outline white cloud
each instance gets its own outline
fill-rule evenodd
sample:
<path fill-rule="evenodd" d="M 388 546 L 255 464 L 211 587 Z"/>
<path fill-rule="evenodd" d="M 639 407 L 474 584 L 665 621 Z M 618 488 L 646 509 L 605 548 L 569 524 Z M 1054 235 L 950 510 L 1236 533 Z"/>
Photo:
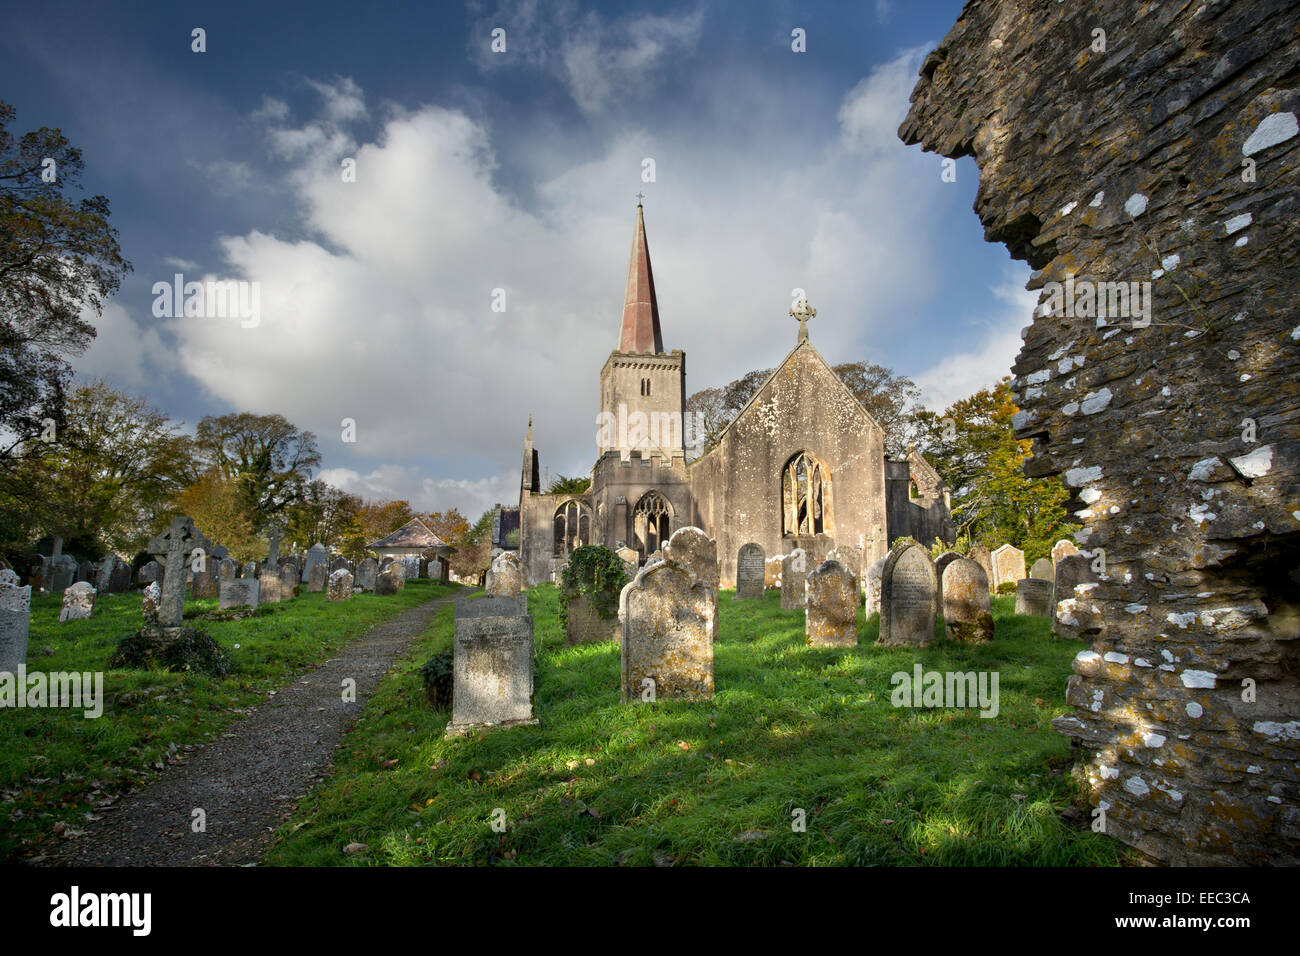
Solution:
<path fill-rule="evenodd" d="M 416 512 L 440 511 L 456 508 L 472 522 L 486 510 L 499 503 L 508 505 L 517 503 L 520 479 L 518 474 L 505 473 L 477 480 L 437 479 L 422 476 L 419 469 L 393 464 L 384 464 L 363 475 L 352 469 L 341 468 L 325 469 L 320 474 L 320 478 L 335 487 L 367 499 L 408 500 Z"/>
<path fill-rule="evenodd" d="M 156 328 L 137 326 L 123 306 L 115 302 L 109 302 L 104 305 L 102 315 L 98 316 L 90 308 L 82 312 L 82 319 L 96 326 L 96 337 L 85 352 L 73 359 L 71 364 L 75 372 L 83 378 L 105 378 L 131 388 L 138 388 L 146 384 L 155 373 L 153 367 L 169 360 L 170 354 Z"/>

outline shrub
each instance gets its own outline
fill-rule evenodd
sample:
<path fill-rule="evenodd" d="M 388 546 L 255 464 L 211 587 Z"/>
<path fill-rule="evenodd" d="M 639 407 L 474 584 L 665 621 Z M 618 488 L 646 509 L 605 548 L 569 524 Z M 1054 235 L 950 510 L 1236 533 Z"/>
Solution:
<path fill-rule="evenodd" d="M 571 553 L 563 570 L 559 595 L 559 617 L 561 625 L 567 627 L 567 606 L 570 595 L 589 594 L 592 605 L 600 616 L 607 619 L 617 616 L 619 594 L 627 582 L 626 570 L 622 560 L 616 552 L 603 546 L 584 546 L 576 549 Z"/>
<path fill-rule="evenodd" d="M 1015 594 L 1017 589 L 1015 582 L 1004 582 L 998 586 L 996 592 L 999 595 L 1004 595 Z"/>
<path fill-rule="evenodd" d="M 419 670 L 420 675 L 424 685 L 426 697 L 435 710 L 447 710 L 451 708 L 454 688 L 454 653 L 450 651 L 433 655 Z"/>
<path fill-rule="evenodd" d="M 160 667 L 173 672 L 198 672 L 219 678 L 228 675 L 232 669 L 232 663 L 216 641 L 206 632 L 183 626 L 170 641 L 159 628 L 146 628 L 121 640 L 116 650 L 107 663 L 108 668 L 146 670 Z"/>

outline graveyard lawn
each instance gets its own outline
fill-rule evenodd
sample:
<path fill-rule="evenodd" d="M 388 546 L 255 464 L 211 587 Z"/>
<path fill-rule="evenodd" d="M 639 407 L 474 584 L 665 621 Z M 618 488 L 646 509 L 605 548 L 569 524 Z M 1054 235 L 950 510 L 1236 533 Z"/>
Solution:
<path fill-rule="evenodd" d="M 620 662 L 617 642 L 565 647 L 552 584 L 528 591 L 536 638 L 535 714 L 542 724 L 451 740 L 442 738 L 449 713 L 432 709 L 424 700 L 418 668 L 431 655 L 452 647 L 453 611 L 446 607 L 381 685 L 340 750 L 332 773 L 279 830 L 264 862 L 276 865 L 678 865 L 1114 865 L 1125 861 L 1118 843 L 1090 831 L 1091 809 L 1080 803 L 1068 769 L 1068 741 L 1050 727 L 1050 719 L 1068 712 L 1063 696 L 1072 658 L 1085 644 L 1051 639 L 1048 619 L 1015 616 L 1013 597 L 993 600 L 997 635 L 990 645 L 941 644 L 924 649 L 873 647 L 879 623 L 859 613 L 860 644 L 854 649 L 807 648 L 802 610 L 782 611 L 778 592 L 740 603 L 723 590 L 715 658 L 715 697 L 710 701 L 619 704 Z M 998 671 L 1001 712 L 986 720 L 974 710 L 894 708 L 890 676 L 917 663 L 927 671 Z M 806 816 L 806 832 L 794 831 L 799 810 Z"/>
<path fill-rule="evenodd" d="M 214 737 L 301 672 L 325 660 L 347 642 L 395 614 L 455 590 L 457 586 L 412 579 L 394 598 L 359 593 L 349 602 L 328 603 L 324 593 L 304 594 L 286 603 L 265 605 L 241 620 L 203 620 L 204 614 L 217 612 L 217 599 L 186 600 L 184 624 L 209 632 L 232 661 L 232 672 L 222 680 L 195 673 L 105 669 L 119 639 L 142 627 L 140 592 L 100 595 L 92 619 L 59 623 L 60 595 L 33 596 L 27 672 L 93 671 L 103 673 L 103 714 L 88 720 L 80 709 L 0 709 L 0 862 L 39 857 L 56 842 L 75 838 L 87 821 L 107 811 L 132 786 L 146 783 L 167 765 Z"/>

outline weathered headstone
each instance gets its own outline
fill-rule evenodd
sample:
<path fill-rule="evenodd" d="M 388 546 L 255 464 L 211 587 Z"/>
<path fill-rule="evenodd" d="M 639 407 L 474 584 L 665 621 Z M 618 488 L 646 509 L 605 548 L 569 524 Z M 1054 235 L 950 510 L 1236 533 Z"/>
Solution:
<path fill-rule="evenodd" d="M 172 519 L 169 529 L 149 542 L 148 550 L 150 554 L 167 556 L 161 585 L 162 600 L 159 610 L 158 625 L 164 628 L 179 628 L 182 624 L 185 593 L 187 561 L 196 550 L 207 551 L 212 545 L 195 526 L 191 518 L 181 516 Z"/>
<path fill-rule="evenodd" d="M 948 639 L 969 643 L 982 643 L 992 639 L 994 630 L 988 581 L 983 568 L 973 560 L 958 556 L 946 563 L 941 582 L 945 631 Z"/>
<path fill-rule="evenodd" d="M 857 578 L 850 569 L 834 559 L 828 559 L 806 576 L 806 604 L 805 637 L 807 645 L 817 647 L 852 647 L 858 644 L 857 613 L 859 592 Z"/>
<path fill-rule="evenodd" d="M 327 563 L 329 559 L 328 549 L 319 541 L 308 550 L 305 561 L 301 570 L 301 576 L 300 583 L 306 584 L 310 582 L 311 571 L 314 567 Z"/>
<path fill-rule="evenodd" d="M 5 567 L 0 567 L 0 584 L 7 584 L 17 587 L 20 583 L 20 579 L 16 572 L 9 568 Z"/>
<path fill-rule="evenodd" d="M 826 559 L 835 560 L 853 574 L 855 580 L 860 582 L 865 569 L 863 548 L 853 545 L 837 545 L 828 552 Z"/>
<path fill-rule="evenodd" d="M 221 560 L 219 566 L 219 577 L 220 581 L 234 580 L 237 576 L 237 563 L 232 559 L 227 557 Z"/>
<path fill-rule="evenodd" d="M 306 590 L 312 593 L 318 593 L 324 590 L 328 574 L 327 565 L 323 562 L 318 562 L 309 566 L 310 570 L 308 576 Z"/>
<path fill-rule="evenodd" d="M 1026 571 L 1023 552 L 1009 544 L 1005 544 L 992 552 L 991 557 L 993 572 L 993 589 L 995 590 L 1003 584 L 1015 582 L 1026 577 Z"/>
<path fill-rule="evenodd" d="M 222 610 L 230 608 L 243 607 L 257 608 L 260 598 L 260 584 L 258 579 L 249 577 L 221 581 L 218 607 Z"/>
<path fill-rule="evenodd" d="M 805 607 L 806 575 L 808 570 L 806 555 L 803 549 L 796 548 L 782 559 L 781 609 L 786 610 L 799 609 Z"/>
<path fill-rule="evenodd" d="M 332 573 L 339 570 L 344 570 L 352 572 L 352 564 L 345 558 L 340 556 L 336 558 L 329 563 L 329 572 Z"/>
<path fill-rule="evenodd" d="M 74 583 L 91 582 L 94 572 L 94 567 L 92 563 L 88 561 L 82 561 L 77 567 Z"/>
<path fill-rule="evenodd" d="M 418 556 L 408 556 L 399 557 L 398 561 L 402 566 L 404 575 L 406 580 L 418 579 L 419 575 L 419 564 L 420 560 Z"/>
<path fill-rule="evenodd" d="M 977 543 L 971 545 L 969 558 L 979 564 L 984 571 L 990 585 L 990 590 L 993 591 L 994 574 L 991 554 L 988 548 L 981 544 Z"/>
<path fill-rule="evenodd" d="M 355 582 L 355 587 L 360 590 L 369 592 L 374 591 L 377 572 L 377 563 L 374 558 L 366 557 L 358 564 Z"/>
<path fill-rule="evenodd" d="M 259 572 L 257 578 L 259 582 L 259 603 L 280 603 L 283 599 L 281 591 L 281 578 L 278 568 L 263 566 Z"/>
<path fill-rule="evenodd" d="M 79 567 L 78 562 L 69 555 L 64 554 L 52 559 L 50 565 L 49 589 L 52 593 L 61 594 L 74 583 Z"/>
<path fill-rule="evenodd" d="M 766 559 L 764 566 L 764 589 L 777 589 L 781 588 L 781 573 L 785 555 L 776 555 Z"/>
<path fill-rule="evenodd" d="M 1063 555 L 1056 567 L 1053 595 L 1052 634 L 1057 637 L 1075 639 L 1087 639 L 1091 632 L 1099 631 L 1102 625 L 1101 610 L 1091 601 L 1091 592 L 1096 588 L 1096 577 L 1087 556 L 1076 553 Z"/>
<path fill-rule="evenodd" d="M 489 595 L 512 596 L 518 595 L 523 587 L 523 574 L 518 555 L 515 551 L 502 551 L 492 562 L 487 574 L 485 591 Z"/>
<path fill-rule="evenodd" d="M 347 569 L 338 569 L 331 573 L 328 580 L 327 600 L 332 601 L 350 600 L 353 595 L 353 576 Z"/>
<path fill-rule="evenodd" d="M 1061 539 L 1056 542 L 1051 551 L 1051 560 L 1054 567 L 1058 567 L 1061 560 L 1065 557 L 1080 554 L 1079 550 L 1073 542 L 1067 539 Z"/>
<path fill-rule="evenodd" d="M 259 566 L 257 562 L 253 561 L 248 561 L 240 568 L 240 578 L 255 579 L 259 577 Z"/>
<path fill-rule="evenodd" d="M 32 589 L 30 585 L 21 587 L 7 582 L 0 582 L 0 672 L 15 674 L 26 659 L 30 622 L 30 602 Z"/>
<path fill-rule="evenodd" d="M 65 590 L 59 619 L 60 623 L 71 620 L 83 620 L 91 618 L 97 593 L 93 585 L 88 582 L 75 582 Z"/>
<path fill-rule="evenodd" d="M 162 600 L 162 590 L 156 581 L 146 586 L 142 593 L 142 616 L 146 627 L 156 627 L 159 623 L 159 619 Z"/>
<path fill-rule="evenodd" d="M 942 610 L 943 606 L 943 578 L 944 572 L 949 564 L 961 556 L 958 552 L 949 550 L 942 553 L 934 560 L 936 576 L 939 586 L 937 606 Z"/>
<path fill-rule="evenodd" d="M 1050 581 L 1054 580 L 1054 566 L 1052 561 L 1046 558 L 1039 558 L 1033 564 L 1030 570 L 1029 577 L 1037 579 Z"/>
<path fill-rule="evenodd" d="M 622 623 L 621 658 L 621 698 L 623 702 L 646 702 L 664 698 L 711 698 L 713 693 L 713 618 L 716 612 L 715 592 L 689 570 L 666 560 L 644 567 L 621 592 L 619 618 Z"/>
<path fill-rule="evenodd" d="M 682 568 L 709 587 L 713 596 L 712 635 L 716 641 L 718 630 L 718 594 L 720 583 L 720 573 L 717 557 L 716 540 L 708 537 L 703 530 L 693 526 L 686 526 L 674 531 L 663 549 L 664 559 Z"/>
<path fill-rule="evenodd" d="M 739 549 L 737 561 L 736 584 L 736 599 L 761 599 L 764 593 L 765 585 L 766 555 L 761 544 L 751 542 L 744 545 Z"/>
<path fill-rule="evenodd" d="M 887 557 L 880 559 L 872 564 L 865 573 L 863 586 L 865 607 L 868 616 L 880 613 L 881 607 L 881 589 L 883 570 Z"/>
<path fill-rule="evenodd" d="M 442 560 L 436 558 L 432 558 L 428 560 L 427 571 L 427 575 L 430 580 L 437 582 L 444 582 L 445 570 Z"/>
<path fill-rule="evenodd" d="M 209 599 L 218 597 L 219 591 L 219 586 L 218 568 L 210 557 L 205 562 L 202 570 L 195 572 L 193 576 L 192 595 L 195 599 Z"/>
<path fill-rule="evenodd" d="M 376 576 L 375 593 L 381 596 L 392 596 L 405 587 L 405 580 L 404 567 L 398 563 L 393 563 L 384 569 Z"/>
<path fill-rule="evenodd" d="M 880 636 L 877 643 L 883 646 L 909 645 L 924 646 L 935 641 L 936 609 L 938 586 L 933 563 L 926 549 L 914 543 L 895 547 L 886 558 L 881 578 Z"/>
<path fill-rule="evenodd" d="M 446 736 L 463 735 L 475 729 L 535 725 L 539 722 L 533 715 L 533 617 L 517 611 L 526 606 L 524 597 L 495 596 L 471 601 L 457 601 L 454 627 L 452 719 L 446 727 Z"/>
<path fill-rule="evenodd" d="M 164 579 L 164 571 L 162 565 L 155 560 L 151 560 L 142 566 L 137 573 L 136 578 L 137 584 L 147 585 L 153 583 L 161 583 Z"/>
<path fill-rule="evenodd" d="M 1052 612 L 1052 600 L 1053 582 L 1035 578 L 1024 578 L 1016 582 L 1016 596 L 1015 613 L 1037 616 L 1050 616 Z"/>
<path fill-rule="evenodd" d="M 629 580 L 634 577 L 639 569 L 639 555 L 637 551 L 623 544 L 616 548 L 615 551 L 623 562 L 625 567 L 625 571 Z"/>
<path fill-rule="evenodd" d="M 290 601 L 295 595 L 295 590 L 299 585 L 299 579 L 296 562 L 285 560 L 280 564 L 279 573 L 280 584 L 279 591 L 279 598 L 281 602 Z"/>

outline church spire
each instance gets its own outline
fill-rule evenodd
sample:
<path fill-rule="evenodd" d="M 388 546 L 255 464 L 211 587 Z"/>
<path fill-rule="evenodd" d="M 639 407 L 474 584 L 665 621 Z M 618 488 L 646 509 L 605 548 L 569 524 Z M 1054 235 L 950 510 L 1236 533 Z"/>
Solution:
<path fill-rule="evenodd" d="M 645 231 L 642 205 L 638 203 L 636 221 L 629 264 L 621 330 L 618 350 L 622 352 L 645 353 L 663 353 L 663 347 L 656 296 Z"/>

